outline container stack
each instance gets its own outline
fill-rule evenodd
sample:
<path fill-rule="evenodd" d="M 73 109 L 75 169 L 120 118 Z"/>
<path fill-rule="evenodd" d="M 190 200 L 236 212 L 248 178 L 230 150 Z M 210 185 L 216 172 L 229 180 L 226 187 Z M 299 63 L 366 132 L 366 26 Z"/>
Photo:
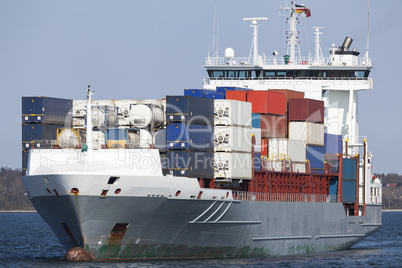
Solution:
<path fill-rule="evenodd" d="M 166 128 L 167 160 L 167 172 L 175 176 L 181 176 L 203 178 L 214 178 L 213 157 L 214 146 L 213 139 L 214 128 L 213 124 L 214 120 L 214 99 L 189 96 L 167 96 L 166 101 L 166 118 L 167 124 Z"/>
<path fill-rule="evenodd" d="M 251 156 L 252 148 L 250 131 L 251 129 L 251 104 L 243 101 L 228 99 L 223 100 L 214 100 L 214 169 L 215 169 L 214 176 L 217 180 L 246 179 L 252 179 L 251 161 L 252 157 Z M 233 92 L 234 91 L 229 91 L 226 93 Z"/>
<path fill-rule="evenodd" d="M 342 201 L 344 202 L 348 202 L 352 203 L 356 202 L 356 189 L 357 167 L 357 163 L 356 158 L 351 159 L 347 158 L 343 158 L 342 163 L 343 167 L 342 172 Z"/>
<path fill-rule="evenodd" d="M 57 145 L 57 130 L 64 128 L 71 128 L 72 120 L 71 114 L 72 108 L 72 100 L 46 97 L 22 97 L 22 164 L 23 176 L 26 173 L 29 149 L 34 149 L 51 148 Z"/>
<path fill-rule="evenodd" d="M 217 99 L 224 99 L 225 97 L 226 96 L 222 93 L 217 91 L 212 90 L 198 89 L 185 89 L 184 91 L 184 95 L 186 96 L 190 96 L 206 98 Z"/>
<path fill-rule="evenodd" d="M 302 141 L 306 149 L 306 158 L 308 161 L 312 172 L 320 174 L 324 173 L 324 102 L 316 100 L 300 98 L 295 98 L 289 100 L 289 139 Z"/>

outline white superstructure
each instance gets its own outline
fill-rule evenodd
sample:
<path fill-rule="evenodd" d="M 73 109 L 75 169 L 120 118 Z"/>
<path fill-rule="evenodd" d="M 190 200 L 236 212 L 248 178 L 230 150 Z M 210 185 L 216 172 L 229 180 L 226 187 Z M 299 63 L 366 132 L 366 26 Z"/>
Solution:
<path fill-rule="evenodd" d="M 286 89 L 304 92 L 306 98 L 325 101 L 325 129 L 326 133 L 342 136 L 344 149 L 350 155 L 361 154 L 360 174 L 362 182 L 361 188 L 363 188 L 363 181 L 366 181 L 366 191 L 370 191 L 367 185 L 372 181 L 371 162 L 371 156 L 367 151 L 367 139 L 359 135 L 358 120 L 358 91 L 373 89 L 373 80 L 368 77 L 372 67 L 367 51 L 361 58 L 355 48 L 351 49 L 352 38 L 346 37 L 342 45 L 338 47 L 332 45 L 329 57 L 323 57 L 320 45 L 320 38 L 322 27 L 314 27 L 315 41 L 315 57 L 301 57 L 298 47 L 297 15 L 310 16 L 310 10 L 302 5 L 296 5 L 292 2 L 292 7 L 281 7 L 280 10 L 290 12 L 288 23 L 289 27 L 287 34 L 288 55 L 280 56 L 275 50 L 272 57 L 267 57 L 263 54 L 259 54 L 258 47 L 258 28 L 257 21 L 267 18 L 252 18 L 243 20 L 251 20 L 254 32 L 253 45 L 254 51 L 247 57 L 234 57 L 234 52 L 231 48 L 231 53 L 225 53 L 225 57 L 207 56 L 205 66 L 209 77 L 204 79 L 203 84 L 204 89 L 213 89 L 224 86 L 249 88 L 255 90 Z"/>

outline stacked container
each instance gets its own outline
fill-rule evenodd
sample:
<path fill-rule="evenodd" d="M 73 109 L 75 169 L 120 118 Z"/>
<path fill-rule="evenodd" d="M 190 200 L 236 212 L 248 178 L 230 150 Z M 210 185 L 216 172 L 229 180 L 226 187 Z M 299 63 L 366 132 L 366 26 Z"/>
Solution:
<path fill-rule="evenodd" d="M 310 167 L 313 173 L 324 173 L 324 102 L 316 100 L 300 98 L 289 99 L 289 109 L 288 113 L 289 119 L 289 139 L 302 141 L 306 147 L 306 159 L 309 161 Z"/>
<path fill-rule="evenodd" d="M 251 158 L 252 145 L 251 142 L 251 104 L 246 102 L 229 99 L 224 100 L 214 100 L 215 123 L 214 130 L 214 164 L 215 170 L 214 175 L 216 179 L 252 179 Z M 232 91 L 228 91 L 227 93 L 234 92 Z"/>
<path fill-rule="evenodd" d="M 57 135 L 57 129 L 67 127 L 67 128 L 71 127 L 72 121 L 71 110 L 72 112 L 72 100 L 46 97 L 22 97 L 22 165 L 23 175 L 27 174 L 26 173 L 28 158 L 28 150 L 35 148 L 39 149 L 42 148 L 52 148 L 52 146 L 56 145 Z"/>
<path fill-rule="evenodd" d="M 217 91 L 201 89 L 185 89 L 184 91 L 184 95 L 187 96 L 201 97 L 205 98 L 218 99 L 223 99 L 225 98 L 225 94 Z"/>
<path fill-rule="evenodd" d="M 167 96 L 166 101 L 166 118 L 167 122 L 166 133 L 167 155 L 167 168 L 169 173 L 178 176 L 205 178 L 214 178 L 213 155 L 213 150 L 214 146 L 213 139 L 214 128 L 213 124 L 214 120 L 214 99 L 201 97 L 189 96 Z"/>

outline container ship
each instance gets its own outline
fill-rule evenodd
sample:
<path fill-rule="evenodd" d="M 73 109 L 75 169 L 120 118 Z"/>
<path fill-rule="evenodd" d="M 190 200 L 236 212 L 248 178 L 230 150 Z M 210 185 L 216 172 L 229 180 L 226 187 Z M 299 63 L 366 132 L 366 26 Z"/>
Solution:
<path fill-rule="evenodd" d="M 368 150 L 368 140 L 358 132 L 357 99 L 358 91 L 373 89 L 373 83 L 369 75 L 372 67 L 368 52 L 361 58 L 356 49 L 351 49 L 352 38 L 347 37 L 341 46 L 331 48 L 329 57 L 323 57 L 320 46 L 320 27 L 315 28 L 315 57 L 302 58 L 298 52 L 298 32 L 295 26 L 299 16 L 311 16 L 308 7 L 293 4 L 289 7 L 281 7 L 288 15 L 287 54 L 280 57 L 276 51 L 270 58 L 258 53 L 258 23 L 266 18 L 246 18 L 253 28 L 253 53 L 243 58 L 234 57 L 234 50 L 228 47 L 223 58 L 216 53 L 208 55 L 204 67 L 208 74 L 201 89 L 185 89 L 183 95 L 169 95 L 159 100 L 95 100 L 89 87 L 85 101 L 44 97 L 22 97 L 22 139 L 23 182 L 31 202 L 65 247 L 67 260 L 241 257 L 303 254 L 347 249 L 379 229 L 381 225 L 381 179 L 372 175 L 372 155 Z"/>

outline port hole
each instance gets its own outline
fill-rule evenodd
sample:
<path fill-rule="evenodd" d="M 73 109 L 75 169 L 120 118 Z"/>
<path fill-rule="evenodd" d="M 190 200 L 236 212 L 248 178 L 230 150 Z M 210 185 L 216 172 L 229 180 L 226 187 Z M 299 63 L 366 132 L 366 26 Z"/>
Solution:
<path fill-rule="evenodd" d="M 115 194 L 119 194 L 121 191 L 121 189 L 119 188 L 115 190 Z"/>
<path fill-rule="evenodd" d="M 108 181 L 108 184 L 113 184 L 118 181 L 120 177 L 110 177 Z"/>

